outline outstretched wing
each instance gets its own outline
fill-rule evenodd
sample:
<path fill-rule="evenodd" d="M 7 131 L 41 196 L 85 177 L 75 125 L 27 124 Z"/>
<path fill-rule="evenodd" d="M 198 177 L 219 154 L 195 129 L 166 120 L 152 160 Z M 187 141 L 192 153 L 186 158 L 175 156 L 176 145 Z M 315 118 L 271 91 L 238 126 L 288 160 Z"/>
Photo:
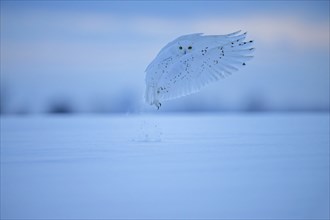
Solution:
<path fill-rule="evenodd" d="M 255 48 L 252 48 L 253 41 L 245 42 L 246 33 L 237 36 L 237 32 L 230 35 L 222 36 L 201 36 L 197 42 L 194 42 L 194 53 L 189 53 L 182 57 L 175 63 L 171 67 L 167 74 L 163 74 L 158 81 L 156 93 L 159 100 L 167 100 L 176 98 L 196 92 L 206 85 L 232 74 L 232 72 L 236 71 L 241 67 L 246 65 L 246 61 L 250 60 L 254 56 L 250 56 Z"/>

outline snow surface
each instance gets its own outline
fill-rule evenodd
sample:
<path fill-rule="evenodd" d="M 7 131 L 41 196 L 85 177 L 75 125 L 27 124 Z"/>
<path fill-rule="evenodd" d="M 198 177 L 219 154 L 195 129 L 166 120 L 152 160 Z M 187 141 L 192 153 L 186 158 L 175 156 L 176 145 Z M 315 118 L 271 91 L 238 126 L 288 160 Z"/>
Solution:
<path fill-rule="evenodd" d="M 329 114 L 299 114 L 197 115 L 157 115 L 65 116 L 26 117 L 1 117 L 1 219 L 42 219 L 51 218 L 55 219 L 138 218 L 201 218 L 235 218 L 246 219 L 267 218 L 304 219 L 329 218 Z"/>

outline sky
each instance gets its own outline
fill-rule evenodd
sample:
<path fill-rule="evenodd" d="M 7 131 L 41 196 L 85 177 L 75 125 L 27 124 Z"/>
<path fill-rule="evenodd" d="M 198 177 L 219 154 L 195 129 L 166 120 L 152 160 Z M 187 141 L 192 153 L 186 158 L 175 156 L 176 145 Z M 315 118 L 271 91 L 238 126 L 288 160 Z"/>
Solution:
<path fill-rule="evenodd" d="M 179 111 L 270 111 L 287 110 L 292 111 L 329 110 L 329 1 L 164 1 L 158 2 L 144 1 L 1 1 L 1 112 L 5 114 L 30 113 L 37 114 L 57 111 L 87 113 L 93 112 L 102 113 L 114 112 L 127 113 L 155 110 L 143 103 L 145 68 L 165 44 L 179 36 L 190 33 L 225 34 L 240 30 L 248 32 L 248 40 L 255 40 L 256 51 L 254 59 L 244 68 L 225 80 L 210 85 L 196 94 L 164 103 L 160 111 L 164 112 Z"/>

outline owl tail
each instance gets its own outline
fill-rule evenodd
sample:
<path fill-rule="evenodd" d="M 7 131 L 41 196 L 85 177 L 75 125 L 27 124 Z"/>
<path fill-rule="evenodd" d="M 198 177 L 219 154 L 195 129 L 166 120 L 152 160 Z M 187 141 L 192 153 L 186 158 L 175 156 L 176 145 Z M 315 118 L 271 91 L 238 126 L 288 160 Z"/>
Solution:
<path fill-rule="evenodd" d="M 145 102 L 151 105 L 153 104 L 154 98 L 154 92 L 152 87 L 148 86 L 147 86 L 145 94 Z"/>
<path fill-rule="evenodd" d="M 146 89 L 145 96 L 145 102 L 151 105 L 155 105 L 157 108 L 158 109 L 160 108 L 161 104 L 158 99 L 157 99 L 155 95 L 154 88 L 152 86 L 148 86 Z"/>

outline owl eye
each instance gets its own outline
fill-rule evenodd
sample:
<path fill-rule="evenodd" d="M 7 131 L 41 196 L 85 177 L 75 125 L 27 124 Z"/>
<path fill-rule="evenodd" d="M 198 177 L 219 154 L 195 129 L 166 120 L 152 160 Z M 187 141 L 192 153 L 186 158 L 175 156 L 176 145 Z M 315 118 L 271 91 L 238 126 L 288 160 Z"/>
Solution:
<path fill-rule="evenodd" d="M 192 46 L 189 46 L 188 49 L 191 50 L 192 48 Z"/>
<path fill-rule="evenodd" d="M 184 48 L 181 46 L 178 48 L 181 50 Z"/>

